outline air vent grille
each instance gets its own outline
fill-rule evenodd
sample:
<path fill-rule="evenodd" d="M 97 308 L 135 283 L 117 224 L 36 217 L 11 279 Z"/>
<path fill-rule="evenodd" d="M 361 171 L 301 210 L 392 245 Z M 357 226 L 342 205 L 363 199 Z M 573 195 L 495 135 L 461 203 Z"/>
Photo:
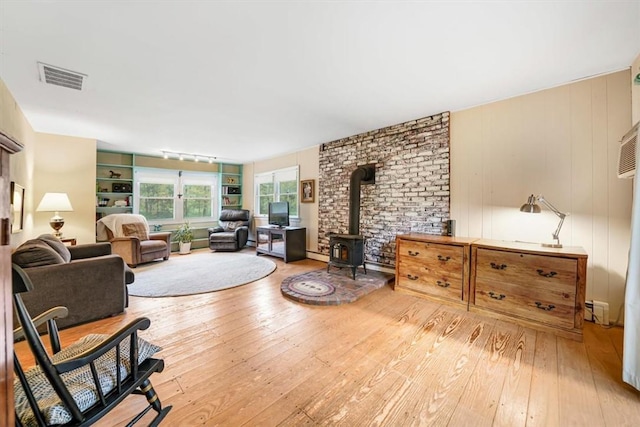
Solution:
<path fill-rule="evenodd" d="M 77 90 L 82 90 L 87 75 L 38 62 L 38 65 L 40 73 L 40 79 L 45 83 L 64 87 Z"/>
<path fill-rule="evenodd" d="M 620 145 L 618 163 L 618 178 L 631 178 L 635 176 L 636 168 L 636 148 L 638 136 L 638 123 L 633 129 L 624 136 Z"/>

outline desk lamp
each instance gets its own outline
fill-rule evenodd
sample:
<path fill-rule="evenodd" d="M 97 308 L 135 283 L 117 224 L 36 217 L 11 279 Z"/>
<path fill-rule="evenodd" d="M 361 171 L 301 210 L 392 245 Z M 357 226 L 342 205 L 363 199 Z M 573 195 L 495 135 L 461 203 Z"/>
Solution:
<path fill-rule="evenodd" d="M 544 243 L 540 244 L 544 247 L 562 248 L 562 244 L 560 244 L 559 238 L 559 234 L 565 218 L 567 214 L 561 212 L 541 195 L 535 196 L 532 193 L 529 197 L 526 203 L 521 206 L 520 211 L 528 213 L 541 213 L 541 207 L 535 203 L 539 201 L 546 206 L 555 214 L 561 219 L 556 230 L 552 235 L 554 240 L 556 240 L 556 243 Z"/>

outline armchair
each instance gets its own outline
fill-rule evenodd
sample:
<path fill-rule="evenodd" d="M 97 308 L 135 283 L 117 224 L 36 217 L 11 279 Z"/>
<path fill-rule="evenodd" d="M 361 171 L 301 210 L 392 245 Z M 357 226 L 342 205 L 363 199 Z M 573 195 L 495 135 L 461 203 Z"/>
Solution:
<path fill-rule="evenodd" d="M 90 334 L 62 350 L 56 320 L 68 314 L 66 307 L 56 307 L 32 319 L 21 297 L 34 289 L 29 276 L 17 264 L 12 265 L 13 300 L 19 327 L 14 330 L 14 340 L 26 339 L 36 365 L 27 370 L 23 369 L 22 361 L 14 350 L 14 368 L 16 375 L 14 386 L 14 402 L 16 425 L 25 426 L 35 425 L 40 426 L 66 425 L 83 426 L 92 425 L 131 394 L 145 395 L 149 405 L 130 422 L 130 426 L 152 409 L 157 413 L 149 425 L 157 426 L 170 410 L 171 406 L 163 408 L 149 378 L 154 372 L 161 372 L 164 368 L 164 360 L 151 358 L 161 348 L 138 338 L 138 331 L 147 329 L 151 324 L 148 318 L 139 318 L 131 322 L 113 335 Z M 51 356 L 47 351 L 37 331 L 38 326 L 46 324 L 51 348 Z"/>
<path fill-rule="evenodd" d="M 236 210 L 223 210 L 219 218 L 219 226 L 217 227 L 208 229 L 209 237 L 209 248 L 213 250 L 222 251 L 236 251 L 242 249 L 246 244 L 248 240 L 248 235 L 250 220 L 250 210 L 238 209 Z"/>
<path fill-rule="evenodd" d="M 168 260 L 171 252 L 171 232 L 162 232 L 150 234 L 148 224 L 144 216 L 135 214 L 110 214 L 100 219 L 97 223 L 97 240 L 110 242 L 115 253 L 121 256 L 130 267 L 135 267 L 139 264 L 159 259 Z"/>

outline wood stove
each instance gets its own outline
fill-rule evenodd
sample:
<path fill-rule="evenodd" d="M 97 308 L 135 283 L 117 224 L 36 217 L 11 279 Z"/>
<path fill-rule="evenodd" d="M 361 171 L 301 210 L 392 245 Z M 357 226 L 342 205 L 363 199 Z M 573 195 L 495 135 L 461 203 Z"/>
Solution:
<path fill-rule="evenodd" d="M 356 270 L 361 264 L 366 275 L 365 257 L 364 253 L 365 245 L 365 237 L 359 234 L 360 198 L 360 192 L 361 184 L 375 184 L 375 165 L 371 164 L 369 165 L 360 166 L 351 174 L 350 187 L 349 233 L 350 234 L 339 234 L 331 233 L 329 236 L 329 252 L 330 260 L 327 266 L 327 272 L 331 266 L 340 268 L 351 267 L 353 279 L 355 280 Z"/>
<path fill-rule="evenodd" d="M 327 266 L 327 272 L 331 266 L 339 268 L 351 268 L 354 281 L 356 272 L 358 266 L 362 265 L 366 275 L 366 266 L 364 260 L 364 246 L 365 240 L 364 236 L 358 235 L 351 235 L 335 234 L 330 236 L 329 247 L 330 260 Z"/>

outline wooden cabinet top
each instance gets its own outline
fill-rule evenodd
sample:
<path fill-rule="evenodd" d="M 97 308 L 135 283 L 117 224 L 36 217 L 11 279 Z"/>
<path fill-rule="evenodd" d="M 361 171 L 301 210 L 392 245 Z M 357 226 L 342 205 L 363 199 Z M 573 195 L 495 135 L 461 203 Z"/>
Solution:
<path fill-rule="evenodd" d="M 580 247 L 570 247 L 556 248 L 544 247 L 536 243 L 507 241 L 484 239 L 477 239 L 473 242 L 473 246 L 480 248 L 484 248 L 501 250 L 513 252 L 525 252 L 533 254 L 548 255 L 573 258 L 587 258 L 588 255 L 584 249 Z"/>
<path fill-rule="evenodd" d="M 462 246 L 469 245 L 478 239 L 476 238 L 452 237 L 448 236 L 436 235 L 432 235 L 424 233 L 410 233 L 406 234 L 398 234 L 396 239 L 401 239 L 421 242 L 430 243 L 436 243 L 454 245 L 458 245 Z"/>

